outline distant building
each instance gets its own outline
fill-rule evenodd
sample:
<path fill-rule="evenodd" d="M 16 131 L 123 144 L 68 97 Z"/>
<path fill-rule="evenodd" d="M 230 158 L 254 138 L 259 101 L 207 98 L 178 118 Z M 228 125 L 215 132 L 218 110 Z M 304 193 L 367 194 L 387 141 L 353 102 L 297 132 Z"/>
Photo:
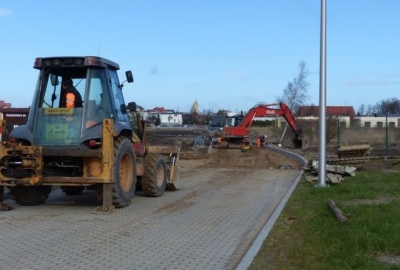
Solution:
<path fill-rule="evenodd" d="M 387 123 L 387 127 L 392 128 L 396 128 L 400 126 L 400 115 L 398 114 L 390 114 L 386 116 L 386 115 L 382 114 L 378 114 L 375 116 L 356 116 L 354 120 L 354 126 L 356 127 L 371 128 L 382 128 L 386 127 L 386 121 Z"/>
<path fill-rule="evenodd" d="M 13 129 L 18 126 L 26 124 L 29 113 L 29 108 L 16 108 L 0 107 L 0 119 L 6 121 L 6 124 L 3 131 L 3 136 L 2 140 L 5 141 L 8 139 L 8 136 Z"/>
<path fill-rule="evenodd" d="M 174 126 L 182 126 L 183 122 L 182 114 L 178 113 L 161 113 L 158 115 L 160 119 L 160 125 L 173 127 Z"/>
<path fill-rule="evenodd" d="M 163 107 L 156 107 L 147 111 L 151 114 L 156 113 L 165 113 L 167 110 Z"/>
<path fill-rule="evenodd" d="M 347 115 L 350 119 L 354 119 L 355 115 L 355 111 L 353 107 L 354 106 L 326 106 L 326 115 L 329 116 L 334 116 L 338 117 L 342 116 L 346 117 Z M 319 106 L 300 106 L 298 112 L 296 116 L 301 117 L 318 117 L 319 115 Z"/>
<path fill-rule="evenodd" d="M 199 105 L 197 101 L 195 101 L 192 106 L 192 112 L 197 113 L 198 115 L 199 111 Z"/>
<path fill-rule="evenodd" d="M 161 119 L 161 115 L 171 115 L 176 114 L 174 110 L 166 109 L 163 107 L 155 107 L 155 108 L 148 110 L 145 112 L 141 112 L 141 114 L 143 118 L 146 122 L 150 124 L 154 124 L 156 119 L 159 118 L 160 118 L 161 122 L 164 120 L 164 122 L 168 122 L 168 116 L 163 116 L 163 119 Z M 181 126 L 182 124 L 182 119 L 181 117 L 179 121 L 173 115 L 173 117 L 175 120 L 171 122 L 181 122 L 180 123 Z M 166 124 L 167 123 L 160 123 L 162 124 Z"/>
<path fill-rule="evenodd" d="M 3 100 L 0 100 L 0 109 L 3 108 L 11 108 L 12 104 L 11 106 L 11 103 L 7 103 Z"/>
<path fill-rule="evenodd" d="M 372 128 L 385 128 L 386 126 L 390 128 L 395 128 L 400 127 L 400 114 L 376 114 L 372 116 L 361 116 L 359 115 L 355 116 L 354 110 L 352 106 L 327 106 L 327 111 L 326 113 L 327 117 L 332 116 L 338 119 L 340 126 L 345 128 L 347 127 Z M 309 120 L 319 120 L 319 106 L 301 106 L 297 115 L 296 114 L 296 118 L 300 119 Z M 279 122 L 278 126 L 281 124 Z"/>

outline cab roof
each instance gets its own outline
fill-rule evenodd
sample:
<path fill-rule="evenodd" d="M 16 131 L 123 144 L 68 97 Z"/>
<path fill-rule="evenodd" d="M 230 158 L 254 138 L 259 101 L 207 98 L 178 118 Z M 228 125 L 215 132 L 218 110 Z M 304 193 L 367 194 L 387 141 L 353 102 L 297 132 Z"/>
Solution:
<path fill-rule="evenodd" d="M 96 56 L 60 56 L 56 57 L 40 57 L 36 58 L 34 64 L 33 68 L 37 69 L 41 69 L 55 67 L 61 68 L 66 67 L 64 68 L 73 67 L 92 67 L 90 66 L 96 67 L 111 68 L 117 70 L 120 68 L 118 64 L 105 58 L 100 57 Z"/>

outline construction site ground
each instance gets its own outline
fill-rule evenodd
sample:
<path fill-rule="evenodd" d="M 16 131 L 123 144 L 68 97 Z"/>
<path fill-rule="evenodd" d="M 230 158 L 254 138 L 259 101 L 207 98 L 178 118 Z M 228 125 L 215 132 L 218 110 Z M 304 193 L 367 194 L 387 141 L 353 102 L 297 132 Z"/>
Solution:
<path fill-rule="evenodd" d="M 3 236 L 0 242 L 0 265 L 6 269 L 236 269 L 260 232 L 292 186 L 300 171 L 301 166 L 299 162 L 266 149 L 253 148 L 250 152 L 243 153 L 238 149 L 212 149 L 206 145 L 193 145 L 194 139 L 208 135 L 206 130 L 157 130 L 148 130 L 151 144 L 181 144 L 181 155 L 178 165 L 180 176 L 180 190 L 173 192 L 167 192 L 161 197 L 149 198 L 138 192 L 129 207 L 118 209 L 112 214 L 101 214 L 93 211 L 98 204 L 95 193 L 91 190 L 85 190 L 83 194 L 75 196 L 65 196 L 58 187 L 54 189 L 44 205 L 29 207 L 16 205 L 9 197 L 5 202 L 16 207 L 11 211 L 0 212 L 0 226 Z"/>

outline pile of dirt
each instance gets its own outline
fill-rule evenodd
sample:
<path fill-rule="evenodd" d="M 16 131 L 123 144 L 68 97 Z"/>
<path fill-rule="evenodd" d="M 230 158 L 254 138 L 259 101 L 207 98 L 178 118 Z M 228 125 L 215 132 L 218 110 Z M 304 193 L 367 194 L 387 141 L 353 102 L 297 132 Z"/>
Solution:
<path fill-rule="evenodd" d="M 210 168 L 232 168 L 255 169 L 271 169 L 290 168 L 297 169 L 302 166 L 295 161 L 271 151 L 254 147 L 249 152 L 243 152 L 239 149 L 215 149 L 210 147 L 209 143 L 211 139 L 210 134 L 207 129 L 177 128 L 151 128 L 147 129 L 146 134 L 151 145 L 177 145 L 181 146 L 180 163 L 183 166 L 199 167 L 206 166 Z M 200 138 L 204 138 L 204 144 L 196 145 L 194 142 Z"/>
<path fill-rule="evenodd" d="M 146 129 L 146 134 L 149 144 L 154 145 L 178 145 L 181 147 L 181 151 L 190 151 L 195 145 L 194 141 L 204 141 L 204 145 L 208 145 L 211 140 L 211 135 L 207 129 L 193 128 L 182 128 L 176 127 L 172 128 L 166 127 L 150 127 Z"/>

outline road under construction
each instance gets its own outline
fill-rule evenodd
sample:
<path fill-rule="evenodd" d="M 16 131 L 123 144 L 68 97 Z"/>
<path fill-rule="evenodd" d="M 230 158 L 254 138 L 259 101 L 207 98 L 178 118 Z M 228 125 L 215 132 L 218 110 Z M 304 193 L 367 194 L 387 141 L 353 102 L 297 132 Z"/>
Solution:
<path fill-rule="evenodd" d="M 81 195 L 65 196 L 60 189 L 55 189 L 43 205 L 31 207 L 18 205 L 8 198 L 6 202 L 15 207 L 15 211 L 1 212 L 0 226 L 7 237 L 0 242 L 1 249 L 0 260 L 3 266 L 9 269 L 76 269 L 80 268 L 159 269 L 245 269 L 257 251 L 259 243 L 258 238 L 265 238 L 265 233 L 280 210 L 287 194 L 291 192 L 300 175 L 303 160 L 298 155 L 294 158 L 291 153 L 282 154 L 268 149 L 252 149 L 251 153 L 243 153 L 237 149 L 219 150 L 214 149 L 212 153 L 203 154 L 201 149 L 186 149 L 179 164 L 181 190 L 156 198 L 149 198 L 137 191 L 131 205 L 107 215 L 94 211 L 97 202 L 94 190 L 85 190 Z M 283 164 L 289 164 L 288 169 L 282 169 Z"/>

